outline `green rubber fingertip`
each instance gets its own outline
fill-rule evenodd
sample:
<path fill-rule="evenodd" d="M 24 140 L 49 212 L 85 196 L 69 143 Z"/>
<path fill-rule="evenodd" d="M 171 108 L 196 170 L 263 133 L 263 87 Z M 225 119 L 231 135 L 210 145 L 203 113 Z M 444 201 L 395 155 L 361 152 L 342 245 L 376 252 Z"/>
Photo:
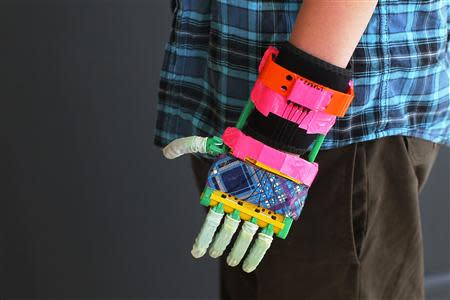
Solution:
<path fill-rule="evenodd" d="M 203 192 L 200 197 L 200 204 L 204 206 L 209 207 L 210 205 L 211 200 L 210 199 L 212 194 L 214 190 L 206 186 Z"/>
<path fill-rule="evenodd" d="M 288 234 L 290 229 L 293 222 L 293 219 L 289 217 L 286 217 L 283 222 L 284 223 L 284 227 L 278 232 L 276 236 L 282 239 L 284 239 L 286 238 Z"/>

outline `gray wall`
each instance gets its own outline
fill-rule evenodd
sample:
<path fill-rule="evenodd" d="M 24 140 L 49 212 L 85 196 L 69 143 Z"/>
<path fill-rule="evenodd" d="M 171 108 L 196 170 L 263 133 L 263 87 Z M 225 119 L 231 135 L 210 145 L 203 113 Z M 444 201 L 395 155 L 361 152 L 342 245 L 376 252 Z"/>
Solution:
<path fill-rule="evenodd" d="M 160 151 L 152 145 L 159 72 L 162 60 L 164 44 L 168 37 L 170 25 L 169 1 L 157 0 L 38 0 L 34 1 L 4 0 L 0 2 L 0 155 L 0 296 L 59 297 L 67 296 L 82 297 L 217 298 L 217 264 L 210 258 L 194 261 L 190 255 L 190 247 L 202 221 L 202 214 L 187 157 L 172 162 L 163 160 Z M 449 298 L 449 193 L 449 150 L 445 149 L 441 153 L 422 198 L 428 292 L 431 300 Z"/>

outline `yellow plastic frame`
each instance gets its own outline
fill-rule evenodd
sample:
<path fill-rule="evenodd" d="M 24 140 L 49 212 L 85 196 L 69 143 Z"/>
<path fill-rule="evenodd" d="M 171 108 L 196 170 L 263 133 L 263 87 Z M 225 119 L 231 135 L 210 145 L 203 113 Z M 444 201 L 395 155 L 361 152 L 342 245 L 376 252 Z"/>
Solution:
<path fill-rule="evenodd" d="M 264 228 L 269 224 L 273 224 L 273 229 L 276 234 L 284 228 L 285 224 L 283 223 L 285 216 L 276 213 L 266 208 L 247 202 L 229 194 L 216 190 L 214 190 L 211 195 L 210 200 L 210 206 L 213 207 L 219 203 L 223 203 L 223 208 L 226 213 L 231 213 L 235 210 L 240 210 L 240 219 L 247 221 L 254 217 L 257 219 L 257 225 L 262 228 Z"/>

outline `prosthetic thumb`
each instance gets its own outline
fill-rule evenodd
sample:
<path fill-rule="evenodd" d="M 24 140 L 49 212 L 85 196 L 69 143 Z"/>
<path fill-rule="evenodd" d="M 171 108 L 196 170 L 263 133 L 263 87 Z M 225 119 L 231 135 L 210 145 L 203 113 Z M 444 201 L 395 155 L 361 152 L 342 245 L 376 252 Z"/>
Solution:
<path fill-rule="evenodd" d="M 168 159 L 173 159 L 185 154 L 198 152 L 197 153 L 207 153 L 206 147 L 208 138 L 204 137 L 195 136 L 191 136 L 177 139 L 168 144 L 162 151 L 164 156 Z"/>

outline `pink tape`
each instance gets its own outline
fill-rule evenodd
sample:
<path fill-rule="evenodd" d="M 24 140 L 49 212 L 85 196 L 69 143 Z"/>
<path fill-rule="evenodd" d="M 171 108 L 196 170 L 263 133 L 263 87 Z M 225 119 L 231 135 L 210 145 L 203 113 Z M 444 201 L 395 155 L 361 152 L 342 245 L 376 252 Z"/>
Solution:
<path fill-rule="evenodd" d="M 291 101 L 315 111 L 323 111 L 329 103 L 332 96 L 332 92 L 321 89 L 322 88 L 315 87 L 300 79 L 296 79 L 292 88 L 287 98 Z"/>
<path fill-rule="evenodd" d="M 224 143 L 231 148 L 231 154 L 236 157 L 242 160 L 249 158 L 257 161 L 284 174 L 293 178 L 308 186 L 311 185 L 318 171 L 318 164 L 309 162 L 295 155 L 284 153 L 266 145 L 244 134 L 238 129 L 234 127 L 228 127 L 223 134 L 222 138 Z"/>
<path fill-rule="evenodd" d="M 296 83 L 290 94 L 296 93 L 301 94 L 303 90 L 307 91 L 305 96 L 298 96 L 293 100 L 278 93 L 267 87 L 258 79 L 255 83 L 251 93 L 251 98 L 256 107 L 263 115 L 267 116 L 270 112 L 283 118 L 293 122 L 299 124 L 299 127 L 306 130 L 308 134 L 322 134 L 326 135 L 332 126 L 335 124 L 336 116 L 332 115 L 316 110 L 319 107 L 322 111 L 329 102 L 329 97 L 323 96 L 314 104 L 312 98 L 310 100 L 311 95 L 315 95 L 312 90 L 304 87 L 304 85 Z M 294 101 L 295 99 L 299 99 L 301 98 L 306 101 Z M 310 110 L 313 105 L 315 105 L 315 110 Z M 300 107 L 300 104 L 308 108 L 308 109 Z M 325 95 L 325 94 L 320 93 L 320 95 Z"/>

